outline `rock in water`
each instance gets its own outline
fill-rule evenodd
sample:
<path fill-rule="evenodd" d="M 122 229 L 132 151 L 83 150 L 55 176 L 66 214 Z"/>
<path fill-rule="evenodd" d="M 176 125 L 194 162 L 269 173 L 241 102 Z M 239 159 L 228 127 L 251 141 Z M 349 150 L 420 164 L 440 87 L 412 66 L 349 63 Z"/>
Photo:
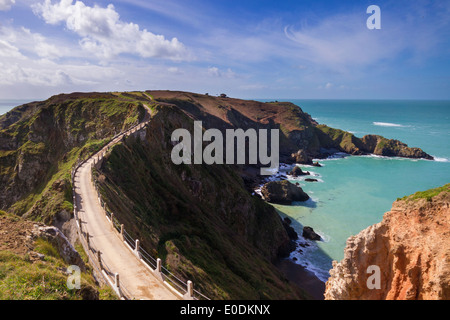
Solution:
<path fill-rule="evenodd" d="M 291 154 L 291 158 L 295 163 L 302 164 L 312 164 L 312 160 L 305 151 L 306 150 L 301 149 L 296 153 Z"/>
<path fill-rule="evenodd" d="M 295 177 L 309 175 L 311 174 L 308 172 L 303 172 L 301 168 L 297 166 L 292 170 L 292 171 L 287 174 L 294 176 L 292 177 Z"/>
<path fill-rule="evenodd" d="M 263 196 L 264 200 L 272 203 L 283 204 L 291 204 L 292 202 L 299 201 L 301 202 L 309 200 L 309 196 L 299 187 L 293 184 L 288 181 L 273 181 L 268 183 L 267 183 L 262 187 L 261 192 Z"/>
<path fill-rule="evenodd" d="M 305 226 L 303 229 L 303 231 L 302 236 L 306 239 L 316 241 L 322 241 L 322 239 L 313 229 L 313 228 Z"/>

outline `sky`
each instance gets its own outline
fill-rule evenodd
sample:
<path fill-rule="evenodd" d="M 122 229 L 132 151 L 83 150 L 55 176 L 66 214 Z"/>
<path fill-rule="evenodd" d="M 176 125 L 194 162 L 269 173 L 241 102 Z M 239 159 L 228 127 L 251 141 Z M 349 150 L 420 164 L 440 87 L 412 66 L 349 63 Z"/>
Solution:
<path fill-rule="evenodd" d="M 235 98 L 264 99 L 450 99 L 450 1 L 360 0 L 333 1 L 315 0 L 134 0 L 125 1 L 83 0 L 0 0 L 0 99 L 44 99 L 60 93 L 101 91 L 179 90 L 216 95 L 223 93 Z M 374 12 L 367 12 L 369 5 L 377 5 L 380 9 L 381 29 L 369 29 L 366 24 Z"/>

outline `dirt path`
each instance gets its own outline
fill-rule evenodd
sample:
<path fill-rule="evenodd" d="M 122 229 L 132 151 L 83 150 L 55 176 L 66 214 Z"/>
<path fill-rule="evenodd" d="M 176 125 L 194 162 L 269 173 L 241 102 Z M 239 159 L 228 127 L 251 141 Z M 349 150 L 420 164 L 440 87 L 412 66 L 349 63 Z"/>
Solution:
<path fill-rule="evenodd" d="M 91 166 L 94 161 L 94 156 L 78 169 L 75 176 L 74 181 L 78 214 L 81 221 L 83 230 L 89 232 L 89 239 L 93 246 L 101 252 L 101 256 L 105 263 L 114 273 L 118 273 L 120 277 L 120 283 L 124 285 L 129 292 L 137 299 L 154 300 L 175 300 L 179 298 L 152 275 L 152 272 L 146 268 L 128 248 L 119 237 L 106 217 L 102 208 L 98 201 L 97 193 L 91 179 Z M 118 142 L 123 136 L 119 136 L 113 141 L 108 146 Z M 149 114 L 145 119 L 149 121 Z"/>

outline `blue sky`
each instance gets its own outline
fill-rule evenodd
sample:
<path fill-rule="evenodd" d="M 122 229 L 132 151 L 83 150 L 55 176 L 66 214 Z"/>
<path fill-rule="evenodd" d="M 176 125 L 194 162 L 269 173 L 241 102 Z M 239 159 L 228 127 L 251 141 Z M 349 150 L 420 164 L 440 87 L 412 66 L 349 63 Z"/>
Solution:
<path fill-rule="evenodd" d="M 226 93 L 230 96 L 242 98 L 315 99 L 450 99 L 450 1 L 370 1 L 234 0 L 131 0 L 127 1 L 15 0 L 0 0 L 0 99 L 47 98 L 53 94 L 81 91 L 125 91 L 155 89 L 181 90 L 214 94 Z M 366 25 L 368 5 L 379 5 L 381 12 L 381 30 L 369 30 Z"/>

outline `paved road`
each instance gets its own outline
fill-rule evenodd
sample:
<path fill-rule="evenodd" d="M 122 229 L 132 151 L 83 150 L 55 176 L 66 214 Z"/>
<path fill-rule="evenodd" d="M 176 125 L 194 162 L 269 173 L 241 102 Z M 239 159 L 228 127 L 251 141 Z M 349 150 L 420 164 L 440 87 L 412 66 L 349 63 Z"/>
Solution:
<path fill-rule="evenodd" d="M 129 292 L 137 299 L 154 300 L 177 300 L 178 297 L 153 276 L 152 272 L 146 268 L 128 248 L 119 237 L 106 217 L 102 208 L 98 201 L 97 193 L 91 179 L 91 166 L 95 158 L 90 158 L 84 165 L 80 167 L 76 173 L 74 181 L 78 214 L 82 224 L 83 231 L 87 231 L 90 237 L 90 241 L 97 250 L 101 251 L 102 257 L 105 263 L 112 272 L 120 274 L 120 283 L 124 285 Z M 120 135 L 116 140 L 110 143 L 109 145 L 116 143 L 121 139 Z"/>

